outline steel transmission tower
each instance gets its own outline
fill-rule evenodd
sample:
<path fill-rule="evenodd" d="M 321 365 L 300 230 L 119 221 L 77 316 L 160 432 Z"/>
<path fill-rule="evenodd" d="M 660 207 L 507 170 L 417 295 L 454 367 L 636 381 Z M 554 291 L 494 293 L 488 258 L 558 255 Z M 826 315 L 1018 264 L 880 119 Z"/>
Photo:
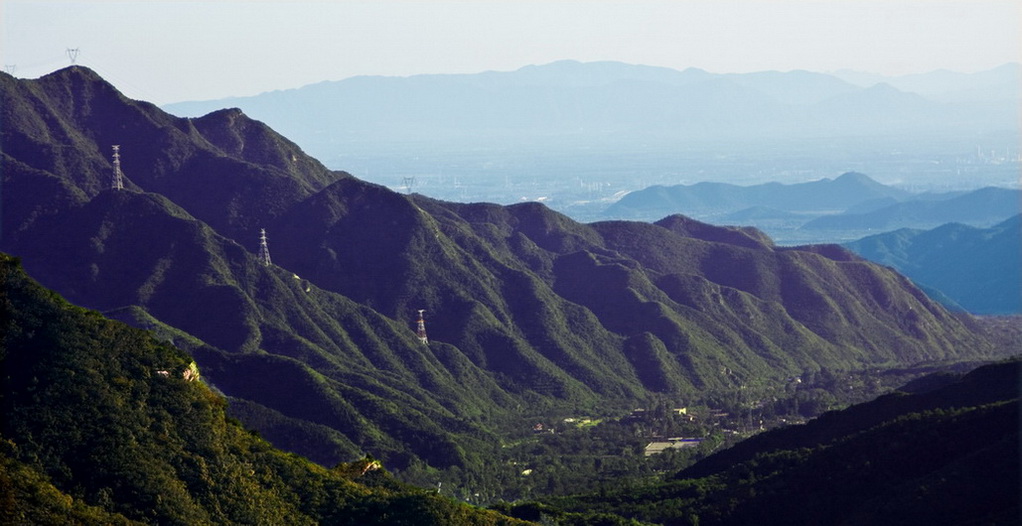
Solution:
<path fill-rule="evenodd" d="M 117 190 L 123 190 L 123 176 L 120 165 L 119 145 L 112 145 L 113 153 L 112 157 L 113 161 L 114 172 L 113 176 L 112 189 Z"/>
<path fill-rule="evenodd" d="M 419 309 L 418 311 L 419 315 L 417 323 L 417 336 L 422 344 L 428 345 L 428 339 L 425 328 L 425 322 L 423 317 L 424 309 Z"/>
<path fill-rule="evenodd" d="M 267 239 L 265 229 L 261 229 L 260 240 L 259 260 L 266 266 L 271 266 L 271 261 L 267 243 Z"/>
<path fill-rule="evenodd" d="M 402 186 L 405 188 L 407 193 L 411 194 L 416 183 L 416 178 L 413 176 L 409 177 L 403 177 L 402 182 Z"/>

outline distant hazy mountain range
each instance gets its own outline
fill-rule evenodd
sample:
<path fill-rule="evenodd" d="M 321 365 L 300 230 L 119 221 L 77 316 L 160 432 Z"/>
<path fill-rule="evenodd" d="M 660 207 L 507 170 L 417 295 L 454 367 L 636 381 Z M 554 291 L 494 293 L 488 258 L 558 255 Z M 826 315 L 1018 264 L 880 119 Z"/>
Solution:
<path fill-rule="evenodd" d="M 655 186 L 627 194 L 604 211 L 605 218 L 651 220 L 678 213 L 717 223 L 734 223 L 757 226 L 778 239 L 812 237 L 836 239 L 854 239 L 870 231 L 882 231 L 903 228 L 933 228 L 948 222 L 957 222 L 987 228 L 1020 212 L 1021 190 L 989 187 L 967 192 L 927 193 L 914 194 L 898 188 L 881 184 L 865 175 L 851 172 L 836 178 L 796 184 L 771 183 L 749 186 L 740 186 L 726 183 L 706 182 L 691 185 Z"/>
<path fill-rule="evenodd" d="M 628 194 L 606 210 L 605 217 L 651 220 L 680 212 L 717 223 L 752 225 L 779 239 L 855 239 L 871 232 L 890 231 L 845 244 L 864 258 L 894 267 L 914 280 L 934 298 L 952 307 L 979 314 L 1022 313 L 1022 232 L 1018 231 L 1022 191 L 990 187 L 968 192 L 928 193 L 916 194 L 879 183 L 860 173 L 847 173 L 837 178 L 790 185 L 776 183 L 748 186 L 706 182 L 692 185 L 656 186 Z"/>
<path fill-rule="evenodd" d="M 957 222 L 980 226 L 989 226 L 1019 212 L 1022 194 L 1019 190 L 988 187 L 965 193 L 929 194 L 899 202 L 880 201 L 873 203 L 861 203 L 860 209 L 852 209 L 841 214 L 829 215 L 814 219 L 801 227 L 805 229 L 853 230 L 861 229 L 886 230 L 908 226 L 934 226 L 951 222 Z M 859 211 L 868 207 L 877 206 L 873 210 Z"/>
<path fill-rule="evenodd" d="M 1019 64 L 1006 64 L 997 68 L 970 74 L 943 70 L 894 77 L 844 70 L 831 73 L 836 77 L 855 85 L 865 87 L 886 83 L 901 91 L 915 93 L 938 102 L 971 102 L 985 100 L 1001 100 L 1018 99 Z"/>
<path fill-rule="evenodd" d="M 753 137 L 810 137 L 920 133 L 928 135 L 1018 130 L 1019 64 L 1010 64 L 974 75 L 943 72 L 892 78 L 849 73 L 827 74 L 804 71 L 716 74 L 693 68 L 682 70 L 609 62 L 584 63 L 564 61 L 507 72 L 399 77 L 362 76 L 248 97 L 170 104 L 163 109 L 180 116 L 198 116 L 223 107 L 237 107 L 290 137 L 315 156 L 332 159 L 339 148 L 362 141 L 381 142 L 413 141 L 434 144 L 450 141 L 497 144 L 502 141 L 551 140 L 558 138 L 709 141 Z"/>
<path fill-rule="evenodd" d="M 980 314 L 997 314 L 1022 313 L 1022 215 L 1015 216 L 993 227 L 983 229 L 952 223 L 930 230 L 904 229 L 868 237 L 844 246 L 873 261 L 892 266 L 922 286 L 938 290 L 966 310 Z"/>
<path fill-rule="evenodd" d="M 791 184 L 771 183 L 749 186 L 715 182 L 702 182 L 691 185 L 655 186 L 627 194 L 607 209 L 607 217 L 638 219 L 652 219 L 675 213 L 682 213 L 696 215 L 734 213 L 750 208 L 758 208 L 760 213 L 749 213 L 750 217 L 765 215 L 764 208 L 787 212 L 819 214 L 844 210 L 862 203 L 886 200 L 897 201 L 908 198 L 911 194 L 906 191 L 879 183 L 863 174 L 849 172 L 835 179 L 823 179 L 807 183 Z"/>

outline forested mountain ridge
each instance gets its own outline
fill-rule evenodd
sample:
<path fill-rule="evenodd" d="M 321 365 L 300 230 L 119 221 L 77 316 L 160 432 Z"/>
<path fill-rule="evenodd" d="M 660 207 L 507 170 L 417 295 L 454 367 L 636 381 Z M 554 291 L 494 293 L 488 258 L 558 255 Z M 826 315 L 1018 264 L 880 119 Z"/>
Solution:
<path fill-rule="evenodd" d="M 180 350 L 156 340 L 152 334 L 103 318 L 99 313 L 73 306 L 27 277 L 15 258 L 0 253 L 0 407 L 4 416 L 0 429 L 0 523 L 9 524 L 511 524 L 517 521 L 464 505 L 429 491 L 398 484 L 370 458 L 326 469 L 297 456 L 283 453 L 226 417 L 226 401 L 201 382 L 193 360 Z"/>
<path fill-rule="evenodd" d="M 8 75 L 1 76 L 4 163 L 16 162 L 4 170 L 22 172 L 18 177 L 11 177 L 7 184 L 26 185 L 26 193 L 42 192 L 45 185 L 57 185 L 64 201 L 83 201 L 110 187 L 110 158 L 112 144 L 123 147 L 121 162 L 128 189 L 143 190 L 162 194 L 214 228 L 235 235 L 251 229 L 301 199 L 347 174 L 331 171 L 301 152 L 300 148 L 257 121 L 246 118 L 237 110 L 221 110 L 197 119 L 178 119 L 145 102 L 127 99 L 90 69 L 70 66 L 35 81 L 20 81 Z M 4 223 L 7 232 L 20 230 L 42 210 L 5 210 Z"/>
<path fill-rule="evenodd" d="M 163 164 L 188 167 L 165 178 L 190 177 L 242 180 L 246 183 L 218 188 L 232 194 L 224 201 L 185 200 L 187 211 L 160 194 L 132 192 L 134 175 L 125 161 L 126 192 L 104 190 L 87 175 L 96 171 L 63 168 L 82 159 L 67 149 L 45 148 L 44 138 L 61 133 L 82 138 L 109 175 L 110 165 L 99 152 L 100 146 L 72 124 L 87 117 L 60 113 L 60 106 L 34 96 L 83 79 L 106 85 L 85 68 L 70 68 L 4 93 L 4 172 L 3 243 L 31 262 L 32 272 L 76 302 L 106 311 L 136 305 L 171 326 L 209 342 L 200 352 L 211 379 L 244 393 L 261 408 L 259 418 L 273 419 L 281 403 L 286 414 L 310 425 L 267 436 L 326 465 L 357 457 L 368 448 L 388 460 L 407 451 L 409 440 L 420 444 L 419 456 L 427 449 L 445 449 L 443 457 L 431 460 L 438 465 L 463 461 L 447 434 L 464 430 L 464 424 L 449 424 L 444 418 L 463 419 L 508 403 L 486 377 L 468 378 L 480 374 L 462 357 L 446 353 L 443 344 L 424 349 L 406 328 L 346 299 L 322 291 L 277 267 L 263 268 L 251 253 L 194 218 L 191 213 L 224 219 L 222 225 L 267 213 L 261 205 L 239 205 L 264 193 L 280 199 L 279 189 L 292 185 L 281 171 L 211 149 L 204 136 L 184 141 L 185 160 L 175 158 Z M 86 109 L 115 105 L 109 100 L 101 104 L 86 97 L 91 93 L 132 108 L 149 106 L 126 100 L 108 86 L 82 89 L 75 104 Z M 189 123 L 177 122 L 169 131 L 161 124 L 140 127 L 150 136 L 163 134 L 178 137 L 177 128 L 194 129 Z M 304 167 L 318 164 L 296 150 L 285 157 Z M 230 119 L 236 126 L 265 131 L 264 127 L 243 117 Z M 360 413 L 371 410 L 389 428 L 384 432 Z M 43 121 L 60 132 L 13 124 Z M 272 156 L 272 151 L 259 153 L 258 142 L 246 156 Z M 225 137 L 245 137 L 244 133 L 229 130 L 218 133 Z M 286 144 L 285 140 L 273 134 L 266 143 Z M 345 176 L 324 171 L 314 174 L 335 179 Z M 52 182 L 66 192 L 42 191 Z M 31 164 L 54 167 L 56 173 L 32 168 Z M 438 372 L 455 376 L 438 379 L 424 378 Z M 397 430 L 411 420 L 419 421 L 410 430 Z M 193 194 L 206 196 L 205 185 L 198 185 Z M 426 350 L 428 365 L 414 357 Z M 193 154 L 211 163 L 186 161 Z M 332 430 L 326 440 L 317 424 Z M 217 348 L 236 353 L 228 360 Z M 234 376 L 221 377 L 219 370 L 230 370 Z M 16 94 L 26 90 L 30 103 Z M 445 356 L 445 365 L 439 365 L 437 355 Z M 175 187 L 183 183 L 176 181 L 161 184 Z M 275 352 L 269 355 L 256 351 L 267 348 Z M 42 111 L 20 111 L 36 106 Z"/>
<path fill-rule="evenodd" d="M 756 230 L 716 227 L 674 215 L 655 224 L 622 222 L 581 224 L 536 203 L 507 206 L 451 203 L 400 194 L 324 168 L 290 142 L 237 111 L 225 110 L 196 119 L 174 118 L 145 103 L 128 100 L 86 68 L 72 67 L 36 80 L 18 80 L 1 73 L 3 126 L 3 249 L 21 257 L 29 274 L 74 302 L 98 310 L 140 311 L 201 341 L 192 352 L 210 381 L 243 407 L 245 420 L 275 443 L 326 464 L 371 453 L 400 468 L 417 462 L 474 469 L 500 445 L 499 436 L 528 433 L 524 423 L 535 414 L 624 411 L 660 395 L 682 403 L 737 390 L 766 397 L 792 377 L 824 368 L 839 371 L 991 356 L 992 347 L 965 319 L 951 315 L 903 277 L 837 247 L 778 248 Z M 126 190 L 109 190 L 108 147 L 120 143 Z M 427 310 L 430 345 L 419 344 L 412 329 L 416 309 Z M 263 266 L 255 256 L 260 228 L 267 228 L 274 265 Z"/>

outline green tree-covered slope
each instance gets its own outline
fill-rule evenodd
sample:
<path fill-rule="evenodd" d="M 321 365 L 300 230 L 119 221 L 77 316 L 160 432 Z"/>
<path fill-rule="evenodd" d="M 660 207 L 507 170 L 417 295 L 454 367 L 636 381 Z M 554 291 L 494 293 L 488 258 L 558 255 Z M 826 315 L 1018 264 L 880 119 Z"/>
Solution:
<path fill-rule="evenodd" d="M 0 254 L 0 407 L 4 416 L 0 432 L 0 522 L 7 524 L 298 524 L 502 524 L 512 521 L 394 481 L 371 460 L 326 469 L 295 455 L 283 453 L 225 417 L 226 401 L 206 386 L 188 355 L 153 338 L 152 334 L 102 317 L 99 313 L 73 306 L 28 278 L 14 258 Z"/>

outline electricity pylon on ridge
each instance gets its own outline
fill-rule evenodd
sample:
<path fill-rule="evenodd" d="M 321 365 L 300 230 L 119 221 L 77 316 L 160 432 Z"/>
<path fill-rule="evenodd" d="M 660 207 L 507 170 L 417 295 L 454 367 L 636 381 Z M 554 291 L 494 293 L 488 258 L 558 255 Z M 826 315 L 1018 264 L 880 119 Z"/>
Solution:
<path fill-rule="evenodd" d="M 271 266 L 271 261 L 270 256 L 268 248 L 267 239 L 265 229 L 261 229 L 260 238 L 260 248 L 258 257 L 264 266 Z"/>
<path fill-rule="evenodd" d="M 421 343 L 428 346 L 428 339 L 425 328 L 425 322 L 423 317 L 424 309 L 419 309 L 418 311 L 419 315 L 417 323 L 417 336 Z"/>
<path fill-rule="evenodd" d="M 119 145 L 112 145 L 113 153 L 112 157 L 113 161 L 114 172 L 113 174 L 112 189 L 117 190 L 123 190 L 123 175 L 121 169 L 120 162 Z"/>
<path fill-rule="evenodd" d="M 403 177 L 402 182 L 402 187 L 406 188 L 406 193 L 411 194 L 416 183 L 416 179 L 413 175 L 409 177 Z"/>

